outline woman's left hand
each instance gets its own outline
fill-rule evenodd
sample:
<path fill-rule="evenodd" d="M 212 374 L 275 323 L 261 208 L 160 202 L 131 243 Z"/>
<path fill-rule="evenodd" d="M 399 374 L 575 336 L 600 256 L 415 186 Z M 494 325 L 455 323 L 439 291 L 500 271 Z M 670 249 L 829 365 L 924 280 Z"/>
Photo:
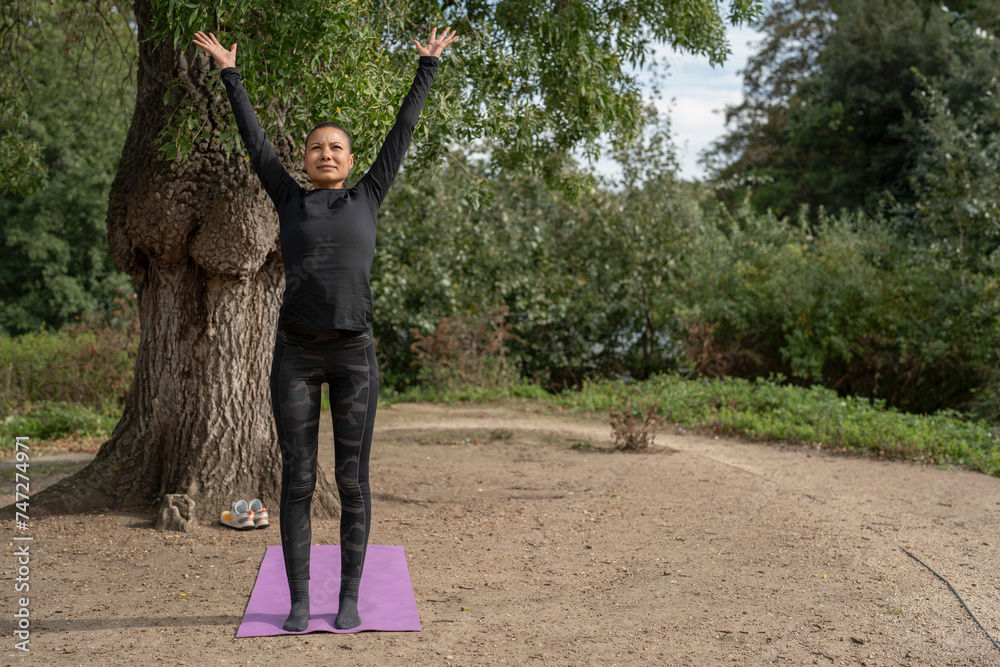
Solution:
<path fill-rule="evenodd" d="M 436 37 L 436 26 L 432 30 L 429 42 L 426 46 L 422 46 L 418 40 L 413 40 L 420 56 L 428 56 L 439 57 L 443 50 L 453 42 L 457 38 L 457 34 L 453 30 L 449 36 L 448 32 L 451 28 L 447 27 L 440 37 Z"/>

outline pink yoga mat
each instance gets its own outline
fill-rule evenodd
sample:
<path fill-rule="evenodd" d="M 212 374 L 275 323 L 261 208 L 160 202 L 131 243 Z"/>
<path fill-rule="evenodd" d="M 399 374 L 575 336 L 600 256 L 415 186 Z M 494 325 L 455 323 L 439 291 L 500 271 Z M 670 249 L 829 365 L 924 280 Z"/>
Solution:
<path fill-rule="evenodd" d="M 318 631 L 340 633 L 353 633 L 363 631 L 420 631 L 421 627 L 403 546 L 368 545 L 361 583 L 358 607 L 361 623 L 358 627 L 345 630 L 335 629 L 334 622 L 338 608 L 340 573 L 340 545 L 313 545 L 311 549 L 310 594 L 311 617 L 305 633 Z M 236 636 L 245 637 L 299 634 L 287 632 L 281 627 L 291 610 L 285 569 L 280 544 L 267 548 L 244 616 Z"/>

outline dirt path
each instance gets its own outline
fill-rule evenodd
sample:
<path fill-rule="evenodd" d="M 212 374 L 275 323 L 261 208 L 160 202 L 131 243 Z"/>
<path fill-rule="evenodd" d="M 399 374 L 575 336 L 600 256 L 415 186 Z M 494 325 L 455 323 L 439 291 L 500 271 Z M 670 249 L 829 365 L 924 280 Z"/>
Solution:
<path fill-rule="evenodd" d="M 4 665 L 62 665 L 148 664 L 227 665 L 438 665 L 551 664 L 555 665 L 714 664 L 877 665 L 998 665 L 1000 654 L 945 584 L 896 546 L 903 546 L 950 582 L 990 633 L 1000 637 L 1000 559 L 997 533 L 1000 480 L 981 474 L 826 454 L 818 451 L 686 435 L 660 435 L 658 451 L 641 455 L 610 452 L 607 422 L 537 414 L 512 406 L 463 407 L 407 404 L 380 409 L 372 465 L 374 516 L 371 543 L 405 546 L 424 631 L 417 633 L 318 634 L 235 640 L 234 636 L 266 547 L 279 541 L 276 529 L 239 533 L 213 523 L 192 534 L 156 533 L 147 514 L 80 515 L 33 522 L 30 654 L 14 650 L 15 548 L 8 531 L 0 608 Z M 321 464 L 332 467 L 332 437 L 326 420 L 321 431 Z M 336 524 L 314 523 L 316 543 L 337 543 Z"/>

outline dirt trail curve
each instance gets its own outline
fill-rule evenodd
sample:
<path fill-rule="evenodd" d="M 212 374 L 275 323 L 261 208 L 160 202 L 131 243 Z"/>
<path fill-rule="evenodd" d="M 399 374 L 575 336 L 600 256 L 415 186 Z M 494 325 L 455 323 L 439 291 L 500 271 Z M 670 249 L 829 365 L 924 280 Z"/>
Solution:
<path fill-rule="evenodd" d="M 1000 654 L 945 583 L 898 548 L 903 546 L 951 583 L 990 634 L 1000 638 L 1000 556 L 997 547 L 1000 479 L 969 472 L 827 454 L 814 450 L 688 435 L 660 434 L 656 452 L 641 455 L 610 452 L 608 423 L 572 415 L 541 415 L 513 406 L 452 406 L 401 404 L 379 410 L 372 464 L 374 512 L 371 542 L 405 546 L 424 631 L 238 639 L 233 638 L 265 547 L 278 541 L 276 530 L 241 533 L 211 524 L 190 535 L 156 533 L 149 525 L 150 515 L 135 513 L 39 520 L 34 525 L 31 654 L 13 650 L 14 562 L 12 541 L 3 562 L 0 629 L 7 636 L 3 665 L 171 664 L 438 665 L 551 664 L 555 665 L 714 664 L 865 665 L 1000 665 Z M 332 439 L 327 417 L 322 424 L 320 465 L 332 466 Z M 337 543 L 336 524 L 316 522 L 313 541 Z"/>

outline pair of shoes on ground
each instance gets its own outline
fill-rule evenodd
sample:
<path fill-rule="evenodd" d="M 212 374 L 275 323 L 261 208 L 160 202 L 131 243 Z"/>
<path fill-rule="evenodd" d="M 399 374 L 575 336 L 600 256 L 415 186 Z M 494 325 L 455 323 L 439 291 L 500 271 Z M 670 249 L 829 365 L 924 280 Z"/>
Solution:
<path fill-rule="evenodd" d="M 257 528 L 266 528 L 269 524 L 267 511 L 259 499 L 253 499 L 248 505 L 247 501 L 241 499 L 233 502 L 231 510 L 224 511 L 221 516 L 221 523 L 238 530 L 245 530 Z"/>

